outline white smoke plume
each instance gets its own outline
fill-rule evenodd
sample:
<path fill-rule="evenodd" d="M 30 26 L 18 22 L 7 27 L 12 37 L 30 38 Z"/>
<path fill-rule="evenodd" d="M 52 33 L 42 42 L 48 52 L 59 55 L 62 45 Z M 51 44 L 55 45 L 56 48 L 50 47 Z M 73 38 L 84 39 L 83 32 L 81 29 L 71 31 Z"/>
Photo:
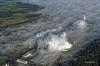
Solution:
<path fill-rule="evenodd" d="M 81 20 L 77 22 L 78 27 L 80 30 L 84 30 L 87 26 L 87 23 L 84 21 Z"/>
<path fill-rule="evenodd" d="M 57 51 L 66 51 L 72 47 L 72 44 L 69 43 L 66 37 L 66 33 L 65 32 L 63 33 L 59 36 L 60 35 L 50 35 L 46 40 L 46 44 L 48 44 L 48 50 L 52 52 Z"/>
<path fill-rule="evenodd" d="M 83 31 L 87 29 L 88 27 L 87 28 L 88 25 L 86 21 L 86 17 L 84 15 L 84 20 L 79 20 L 73 24 L 75 25 L 74 26 L 81 31 Z"/>

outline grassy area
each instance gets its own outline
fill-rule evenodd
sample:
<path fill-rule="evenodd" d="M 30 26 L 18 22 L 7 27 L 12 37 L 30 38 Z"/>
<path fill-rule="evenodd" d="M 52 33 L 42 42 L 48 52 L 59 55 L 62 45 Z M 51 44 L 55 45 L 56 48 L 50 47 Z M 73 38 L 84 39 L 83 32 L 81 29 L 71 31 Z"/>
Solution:
<path fill-rule="evenodd" d="M 10 11 L 14 11 L 19 10 L 21 9 L 17 7 L 16 2 L 12 1 L 14 2 L 6 2 L 1 5 L 3 6 L 0 6 L 0 12 Z"/>
<path fill-rule="evenodd" d="M 6 56 L 2 55 L 0 55 L 0 65 L 4 63 L 5 63 L 5 62 L 7 58 Z"/>
<path fill-rule="evenodd" d="M 0 25 L 1 27 L 11 25 L 13 25 L 24 22 L 24 21 L 32 19 L 39 19 L 37 18 L 41 15 L 39 14 L 35 15 L 37 14 L 33 15 L 35 14 L 27 14 L 34 11 L 32 10 L 33 8 L 31 7 L 23 7 L 24 5 L 27 6 L 28 5 L 36 7 L 37 6 L 39 9 L 39 6 L 36 5 L 33 5 L 25 3 L 21 3 L 18 5 L 16 1 L 8 1 L 6 2 L 1 5 L 0 6 Z M 20 7 L 19 8 L 19 6 L 20 6 Z M 35 7 L 35 9 L 36 9 L 36 8 Z M 32 8 L 32 9 L 31 9 L 31 8 Z"/>

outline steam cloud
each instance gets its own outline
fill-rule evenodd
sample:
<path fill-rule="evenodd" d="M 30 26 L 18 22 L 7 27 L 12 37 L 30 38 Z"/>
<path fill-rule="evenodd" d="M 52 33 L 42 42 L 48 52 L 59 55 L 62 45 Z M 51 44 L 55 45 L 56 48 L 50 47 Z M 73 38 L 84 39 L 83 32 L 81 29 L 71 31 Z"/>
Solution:
<path fill-rule="evenodd" d="M 46 40 L 46 44 L 48 44 L 48 50 L 52 52 L 55 51 L 66 51 L 72 47 L 72 44 L 69 43 L 66 37 L 66 33 L 65 32 L 63 33 L 59 36 L 60 35 L 50 35 Z"/>

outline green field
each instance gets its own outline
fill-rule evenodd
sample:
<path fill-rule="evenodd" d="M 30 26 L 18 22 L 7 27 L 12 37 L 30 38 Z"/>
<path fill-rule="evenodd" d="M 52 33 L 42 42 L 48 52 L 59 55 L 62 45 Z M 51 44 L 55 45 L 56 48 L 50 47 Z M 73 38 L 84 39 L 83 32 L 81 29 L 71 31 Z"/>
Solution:
<path fill-rule="evenodd" d="M 40 14 L 35 14 L 35 15 L 34 14 L 29 14 L 30 12 L 33 12 L 33 9 L 35 9 L 36 10 L 36 8 L 33 8 L 36 7 L 37 5 L 31 5 L 31 4 L 27 4 L 27 3 L 19 3 L 17 4 L 17 2 L 16 1 L 6 1 L 5 3 L 2 3 L 2 4 L 0 3 L 0 27 L 3 27 L 3 26 L 15 25 L 15 24 L 21 23 L 27 20 L 30 20 L 30 19 L 38 19 L 39 18 Z M 30 7 L 27 7 L 27 5 L 30 6 Z M 34 6 L 34 7 L 31 7 L 31 6 Z M 26 7 L 23 6 L 25 5 Z M 18 4 L 20 4 L 18 5 Z"/>
<path fill-rule="evenodd" d="M 0 55 L 0 65 L 4 63 L 5 63 L 5 62 L 7 58 L 6 56 L 2 55 Z"/>

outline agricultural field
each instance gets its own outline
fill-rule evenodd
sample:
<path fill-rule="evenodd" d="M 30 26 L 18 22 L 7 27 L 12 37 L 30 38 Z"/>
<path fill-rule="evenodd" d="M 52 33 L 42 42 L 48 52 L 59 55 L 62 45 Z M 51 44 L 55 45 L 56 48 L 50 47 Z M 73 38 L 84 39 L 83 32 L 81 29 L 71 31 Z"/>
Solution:
<path fill-rule="evenodd" d="M 33 19 L 31 20 L 38 19 L 41 14 L 34 13 L 36 14 L 30 12 L 35 12 L 41 10 L 43 7 L 36 5 L 34 5 L 26 3 L 17 2 L 13 0 L 9 1 L 5 1 L 1 3 L 0 4 L 0 27 L 6 26 L 19 24 L 28 20 L 29 20 Z"/>
<path fill-rule="evenodd" d="M 1 54 L 0 55 L 0 65 L 4 63 L 5 63 L 5 62 L 7 58 L 7 57 Z"/>

